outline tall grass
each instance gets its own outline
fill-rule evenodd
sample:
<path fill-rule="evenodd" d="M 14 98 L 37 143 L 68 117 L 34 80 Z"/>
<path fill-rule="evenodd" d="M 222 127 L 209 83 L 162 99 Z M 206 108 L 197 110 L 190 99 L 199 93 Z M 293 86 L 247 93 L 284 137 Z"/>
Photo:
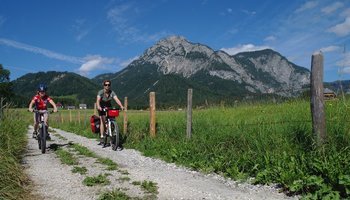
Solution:
<path fill-rule="evenodd" d="M 19 112 L 12 109 L 4 109 L 3 116 L 0 122 L 0 189 L 0 199 L 30 199 L 32 198 L 28 189 L 28 179 L 24 173 L 23 168 L 20 164 L 21 159 L 21 155 L 26 145 L 26 141 L 27 123 L 24 123 L 25 121 L 23 117 Z"/>
<path fill-rule="evenodd" d="M 255 177 L 254 182 L 266 184 L 271 183 L 279 183 L 281 187 L 290 194 L 301 194 L 307 197 L 318 199 L 327 197 L 334 198 L 350 198 L 350 167 L 350 155 L 349 108 L 341 102 L 334 101 L 326 103 L 327 121 L 327 143 L 320 148 L 316 147 L 312 132 L 310 108 L 309 102 L 299 101 L 294 101 L 276 105 L 272 104 L 244 106 L 233 108 L 215 108 L 204 110 L 194 110 L 193 115 L 193 136 L 191 140 L 185 139 L 185 113 L 171 113 L 161 112 L 157 113 L 157 135 L 155 139 L 148 137 L 148 119 L 144 118 L 129 116 L 131 131 L 126 146 L 138 149 L 146 155 L 160 158 L 206 172 L 213 172 L 236 179 L 244 179 L 248 177 Z"/>
<path fill-rule="evenodd" d="M 278 104 L 263 104 L 245 105 L 234 107 L 219 107 L 193 111 L 193 130 L 191 139 L 186 139 L 186 113 L 182 111 L 157 111 L 157 137 L 152 139 L 149 135 L 149 112 L 128 112 L 129 121 L 128 134 L 124 136 L 124 146 L 138 149 L 146 155 L 160 158 L 170 162 L 174 162 L 198 170 L 209 173 L 217 173 L 230 178 L 245 180 L 249 177 L 254 177 L 253 182 L 262 184 L 277 183 L 286 192 L 291 195 L 300 194 L 305 198 L 318 199 L 328 198 L 333 199 L 350 198 L 350 128 L 349 117 L 350 109 L 349 102 L 342 102 L 334 101 L 326 102 L 327 141 L 322 147 L 316 147 L 311 124 L 310 103 L 306 101 L 292 101 Z M 62 128 L 91 137 L 92 135 L 89 124 L 84 126 L 71 123 L 57 124 Z M 119 118 L 119 123 L 123 120 Z"/>

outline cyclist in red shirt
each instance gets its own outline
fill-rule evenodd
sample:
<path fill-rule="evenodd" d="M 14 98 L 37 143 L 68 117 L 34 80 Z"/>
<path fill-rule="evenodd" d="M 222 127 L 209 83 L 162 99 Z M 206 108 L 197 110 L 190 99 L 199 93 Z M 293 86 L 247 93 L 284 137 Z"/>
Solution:
<path fill-rule="evenodd" d="M 33 112 L 33 105 L 36 110 L 47 110 L 47 104 L 49 103 L 53 106 L 54 110 L 54 112 L 57 112 L 57 108 L 55 103 L 46 93 L 47 88 L 45 84 L 40 84 L 38 88 L 37 93 L 32 99 L 29 105 L 28 111 Z M 38 127 L 39 121 L 38 117 L 39 117 L 38 113 L 34 113 L 34 127 L 33 138 L 36 138 L 37 134 Z M 48 127 L 48 115 L 47 111 L 44 115 L 44 118 L 46 126 Z M 48 135 L 48 139 L 50 139 L 49 137 Z"/>

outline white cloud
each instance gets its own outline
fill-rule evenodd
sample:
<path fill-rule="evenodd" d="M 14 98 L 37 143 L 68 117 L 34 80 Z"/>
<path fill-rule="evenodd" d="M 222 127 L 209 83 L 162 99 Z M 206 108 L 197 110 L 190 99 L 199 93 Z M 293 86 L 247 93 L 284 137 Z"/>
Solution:
<path fill-rule="evenodd" d="M 256 51 L 266 49 L 272 49 L 271 47 L 267 46 L 256 46 L 252 44 L 246 44 L 242 45 L 239 45 L 235 47 L 227 48 L 221 48 L 221 50 L 226 52 L 227 53 L 231 55 L 234 55 L 241 52 Z"/>
<path fill-rule="evenodd" d="M 324 47 L 319 50 L 323 52 L 325 53 L 328 52 L 333 52 L 341 49 L 340 48 L 339 46 L 327 46 L 329 47 Z"/>
<path fill-rule="evenodd" d="M 84 37 L 88 35 L 89 31 L 87 30 L 82 30 L 84 31 L 80 31 L 78 35 L 76 36 L 76 40 L 79 41 L 81 41 Z"/>
<path fill-rule="evenodd" d="M 107 67 L 108 65 L 113 63 L 114 61 L 114 59 L 109 58 L 105 58 L 99 55 L 89 55 L 84 58 L 85 61 L 78 70 L 79 73 L 84 76 L 87 76 L 91 71 L 101 69 L 107 69 Z"/>
<path fill-rule="evenodd" d="M 233 28 L 229 30 L 228 29 L 227 34 L 231 35 L 235 35 L 234 34 L 238 33 L 238 29 L 234 28 Z"/>
<path fill-rule="evenodd" d="M 140 31 L 135 27 L 130 25 L 129 19 L 133 19 L 127 17 L 127 14 L 131 14 L 133 12 L 132 9 L 131 5 L 124 4 L 124 5 L 117 6 L 107 12 L 107 18 L 111 24 L 112 24 L 114 29 L 117 33 L 118 35 L 118 39 L 121 41 L 125 41 L 138 42 L 142 41 L 142 39 Z"/>
<path fill-rule="evenodd" d="M 295 11 L 296 13 L 303 12 L 303 11 L 308 10 L 314 8 L 318 5 L 318 2 L 314 1 L 309 1 L 307 2 L 300 7 Z"/>
<path fill-rule="evenodd" d="M 330 32 L 334 33 L 339 36 L 345 36 L 349 34 L 350 32 L 350 17 L 347 17 L 343 23 L 339 24 L 336 25 L 328 29 L 328 32 Z"/>
<path fill-rule="evenodd" d="M 69 56 L 58 53 L 45 49 L 29 45 L 11 40 L 3 38 L 0 38 L 0 45 L 4 45 L 19 49 L 21 49 L 30 52 L 43 55 L 47 57 L 72 63 L 78 64 L 83 63 L 83 59 L 77 57 Z"/>
<path fill-rule="evenodd" d="M 275 41 L 276 39 L 276 37 L 274 36 L 269 36 L 265 38 L 264 41 L 269 41 L 267 42 L 271 41 Z"/>
<path fill-rule="evenodd" d="M 343 68 L 342 72 L 345 73 L 350 74 L 350 52 L 346 53 L 345 52 L 343 59 L 337 62 L 336 65 Z"/>
<path fill-rule="evenodd" d="M 340 2 L 334 2 L 334 3 L 326 7 L 322 8 L 322 10 L 321 11 L 326 14 L 328 14 L 332 13 L 340 8 L 342 8 L 344 4 Z"/>
<path fill-rule="evenodd" d="M 161 31 L 153 34 L 148 34 L 140 30 L 137 26 L 133 25 L 131 21 L 139 16 L 140 9 L 134 7 L 130 4 L 120 5 L 115 7 L 107 12 L 107 18 L 112 25 L 114 30 L 118 35 L 118 40 L 125 43 L 132 42 L 153 42 L 158 40 L 170 34 L 165 31 Z"/>
<path fill-rule="evenodd" d="M 75 64 L 79 64 L 81 65 L 77 72 L 86 77 L 91 71 L 101 69 L 108 69 L 113 63 L 118 65 L 117 60 L 118 59 L 110 58 L 106 58 L 99 55 L 89 55 L 83 58 L 64 55 L 48 50 L 33 46 L 21 43 L 15 41 L 2 38 L 0 38 L 0 45 L 4 45 L 34 53 L 39 54 L 40 54 L 49 58 L 51 58 Z"/>
<path fill-rule="evenodd" d="M 255 11 L 243 10 L 242 11 L 242 12 L 248 15 L 254 15 L 257 13 Z"/>
<path fill-rule="evenodd" d="M 107 17 L 110 21 L 110 22 L 119 27 L 126 27 L 127 25 L 126 26 L 127 21 L 126 17 L 124 17 L 125 12 L 127 12 L 129 10 L 130 6 L 128 5 L 123 5 L 115 7 L 107 12 Z"/>
<path fill-rule="evenodd" d="M 99 55 L 91 55 L 84 58 L 85 62 L 82 64 L 78 70 L 78 73 L 84 76 L 88 76 L 92 71 L 98 70 L 117 71 L 116 67 L 117 68 L 124 68 L 128 66 L 131 62 L 139 58 L 138 57 L 138 56 L 122 61 L 118 60 L 119 59 L 106 58 Z M 111 66 L 113 65 L 114 67 Z"/>
<path fill-rule="evenodd" d="M 340 15 L 340 16 L 345 17 L 345 18 L 350 17 L 350 8 L 348 8 L 344 10 Z"/>
<path fill-rule="evenodd" d="M 76 38 L 77 41 L 80 41 L 89 34 L 90 30 L 86 28 L 84 28 L 86 23 L 86 20 L 84 19 L 76 19 L 74 25 L 72 26 L 73 30 L 77 33 Z"/>

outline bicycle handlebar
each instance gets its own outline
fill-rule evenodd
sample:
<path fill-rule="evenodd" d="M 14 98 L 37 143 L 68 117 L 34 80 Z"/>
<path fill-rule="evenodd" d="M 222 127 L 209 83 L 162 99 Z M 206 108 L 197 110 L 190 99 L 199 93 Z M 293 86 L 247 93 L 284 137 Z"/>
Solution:
<path fill-rule="evenodd" d="M 122 110 L 118 108 L 113 108 L 103 107 L 102 106 L 101 111 L 107 112 L 109 110 L 120 110 L 118 111 Z"/>
<path fill-rule="evenodd" d="M 37 113 L 50 113 L 51 114 L 55 112 L 53 110 L 47 111 L 49 110 L 40 110 L 32 109 L 34 110 L 30 112 Z M 29 112 L 31 111 L 29 110 L 28 110 Z M 58 110 L 57 111 L 58 113 Z"/>

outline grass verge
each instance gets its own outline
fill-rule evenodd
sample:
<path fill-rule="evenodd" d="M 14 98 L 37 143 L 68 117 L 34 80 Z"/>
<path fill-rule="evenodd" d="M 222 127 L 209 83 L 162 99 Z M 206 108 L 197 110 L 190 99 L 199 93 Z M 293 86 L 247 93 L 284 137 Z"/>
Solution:
<path fill-rule="evenodd" d="M 12 200 L 25 199 L 35 199 L 30 193 L 29 186 L 30 188 L 28 177 L 26 176 L 22 166 L 20 165 L 21 155 L 26 147 L 27 139 L 26 135 L 27 133 L 27 125 L 21 114 L 15 110 L 9 109 L 4 109 L 4 114 L 0 122 L 0 181 L 0 199 Z"/>

